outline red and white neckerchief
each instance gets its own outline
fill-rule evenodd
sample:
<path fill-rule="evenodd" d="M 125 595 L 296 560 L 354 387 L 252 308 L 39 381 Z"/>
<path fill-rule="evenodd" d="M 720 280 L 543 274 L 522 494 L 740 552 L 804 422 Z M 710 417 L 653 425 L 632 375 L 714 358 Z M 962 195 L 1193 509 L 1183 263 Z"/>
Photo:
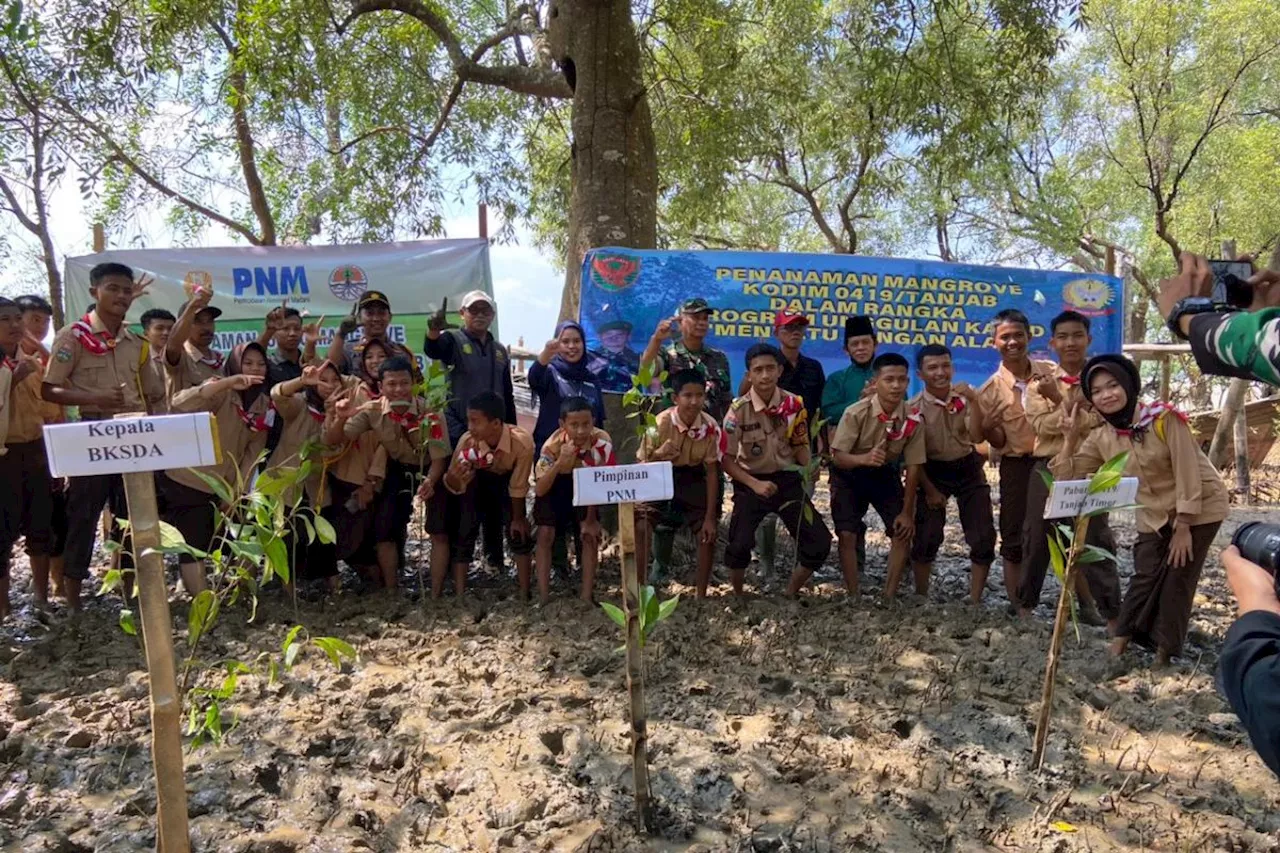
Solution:
<path fill-rule="evenodd" d="M 910 438 L 922 420 L 922 417 L 918 409 L 912 409 L 908 413 L 901 426 L 897 427 L 898 418 L 882 412 L 876 418 L 882 423 L 886 424 L 886 436 L 889 441 L 894 441 Z"/>
<path fill-rule="evenodd" d="M 965 398 L 961 395 L 953 393 L 944 401 L 930 395 L 927 399 L 938 406 L 944 408 L 945 412 L 952 415 L 961 413 L 965 410 L 967 406 Z"/>
<path fill-rule="evenodd" d="M 1065 375 L 1059 377 L 1060 381 L 1069 386 L 1080 386 L 1081 382 L 1080 376 Z"/>
<path fill-rule="evenodd" d="M 783 392 L 781 401 L 775 406 L 770 406 L 765 409 L 765 413 L 771 417 L 783 419 L 785 424 L 785 434 L 789 439 L 801 413 L 804 411 L 800 398 Z"/>
<path fill-rule="evenodd" d="M 249 430 L 253 432 L 264 432 L 270 429 L 275 419 L 275 407 L 269 407 L 266 412 L 259 414 L 251 413 L 238 404 L 235 407 L 237 415 Z"/>
<path fill-rule="evenodd" d="M 698 422 L 693 426 L 687 428 L 686 433 L 691 440 L 696 441 L 700 441 L 708 437 L 714 431 L 718 430 L 714 422 L 699 415 Z"/>
<path fill-rule="evenodd" d="M 495 455 L 494 451 L 485 452 L 481 452 L 478 447 L 473 445 L 461 450 L 458 455 L 459 460 L 469 463 L 473 468 L 480 469 L 485 469 L 490 467 L 494 463 Z"/>
<path fill-rule="evenodd" d="M 8 368 L 12 371 L 16 372 L 18 365 L 11 357 L 5 356 L 2 363 L 4 367 Z"/>
<path fill-rule="evenodd" d="M 93 332 L 90 313 L 86 313 L 83 317 L 71 324 L 72 334 L 85 350 L 94 355 L 104 355 L 116 347 L 116 338 L 109 331 Z"/>
<path fill-rule="evenodd" d="M 202 355 L 197 361 L 215 371 L 221 371 L 226 360 L 221 352 L 210 349 L 210 355 Z"/>
<path fill-rule="evenodd" d="M 325 411 L 317 409 L 309 403 L 307 405 L 307 410 L 312 419 L 318 423 L 324 423 L 326 416 Z"/>
<path fill-rule="evenodd" d="M 613 446 L 609 441 L 603 438 L 599 438 L 589 446 L 585 448 L 576 449 L 577 455 L 586 467 L 594 467 L 614 465 L 616 461 Z M 565 435 L 565 441 L 570 440 Z"/>
<path fill-rule="evenodd" d="M 409 432 L 418 429 L 423 419 L 422 415 L 409 411 L 401 412 L 397 412 L 393 409 L 387 412 L 387 417 L 394 423 L 399 425 Z"/>
<path fill-rule="evenodd" d="M 1148 429 L 1161 417 L 1167 413 L 1172 414 L 1184 423 L 1188 423 L 1189 419 L 1188 415 L 1167 403 L 1162 401 L 1157 401 L 1146 404 L 1139 404 L 1129 429 L 1116 429 L 1117 435 L 1128 437 L 1140 442 Z"/>

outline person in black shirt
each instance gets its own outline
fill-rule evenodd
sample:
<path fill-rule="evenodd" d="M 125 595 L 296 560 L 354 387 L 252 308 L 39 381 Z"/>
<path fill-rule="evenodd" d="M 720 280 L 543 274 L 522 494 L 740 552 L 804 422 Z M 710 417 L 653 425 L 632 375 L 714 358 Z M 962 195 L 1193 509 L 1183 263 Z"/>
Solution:
<path fill-rule="evenodd" d="M 1234 545 L 1222 551 L 1221 558 L 1230 585 L 1239 605 L 1239 618 L 1229 629 L 1220 657 L 1220 677 L 1223 690 L 1232 707 L 1249 733 L 1253 746 L 1268 767 L 1280 777 L 1280 599 L 1277 595 L 1275 578 L 1260 566 L 1244 558 Z"/>
<path fill-rule="evenodd" d="M 819 361 L 802 354 L 800 350 L 811 321 L 804 314 L 781 311 L 775 317 L 775 332 L 784 360 L 778 387 L 802 398 L 809 425 L 817 423 L 821 413 L 821 401 L 826 380 L 824 368 Z M 771 515 L 757 528 L 756 545 L 762 579 L 769 580 L 773 578 L 776 552 L 777 518 Z M 825 429 L 819 429 L 815 435 L 814 450 L 824 441 Z M 740 394 L 746 394 L 745 379 Z"/>
<path fill-rule="evenodd" d="M 302 378 L 303 356 L 300 346 L 303 328 L 302 316 L 299 310 L 286 305 L 274 319 L 274 338 L 275 348 L 271 351 L 269 359 L 269 377 L 272 385 L 293 379 Z M 269 318 L 268 322 L 272 323 L 273 319 Z"/>

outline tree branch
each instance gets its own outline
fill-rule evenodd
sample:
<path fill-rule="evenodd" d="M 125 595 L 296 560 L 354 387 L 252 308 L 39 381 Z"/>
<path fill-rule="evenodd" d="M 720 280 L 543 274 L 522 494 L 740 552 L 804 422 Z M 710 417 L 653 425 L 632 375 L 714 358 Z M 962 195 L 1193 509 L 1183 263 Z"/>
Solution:
<path fill-rule="evenodd" d="M 0 190 L 7 202 L 10 211 L 24 228 L 39 237 L 39 229 L 37 225 L 23 210 L 21 204 L 8 181 L 0 174 Z"/>

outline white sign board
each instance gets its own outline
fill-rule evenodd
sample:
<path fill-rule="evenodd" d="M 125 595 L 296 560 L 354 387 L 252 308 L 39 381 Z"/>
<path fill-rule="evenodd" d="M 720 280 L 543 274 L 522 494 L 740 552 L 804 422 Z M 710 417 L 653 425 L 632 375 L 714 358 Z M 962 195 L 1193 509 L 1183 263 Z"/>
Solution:
<path fill-rule="evenodd" d="M 1047 519 L 1077 516 L 1097 509 L 1131 505 L 1135 503 L 1138 489 L 1138 477 L 1123 477 L 1115 487 L 1092 494 L 1088 494 L 1089 480 L 1056 480 L 1046 505 L 1044 516 Z"/>
<path fill-rule="evenodd" d="M 44 435 L 50 470 L 54 477 L 79 476 L 201 467 L 219 464 L 220 451 L 215 432 L 213 416 L 208 412 L 89 421 L 44 426 Z"/>
<path fill-rule="evenodd" d="M 660 501 L 672 499 L 674 492 L 672 465 L 669 461 L 653 463 L 591 467 L 582 467 L 574 470 L 574 506 L 582 506 Z"/>

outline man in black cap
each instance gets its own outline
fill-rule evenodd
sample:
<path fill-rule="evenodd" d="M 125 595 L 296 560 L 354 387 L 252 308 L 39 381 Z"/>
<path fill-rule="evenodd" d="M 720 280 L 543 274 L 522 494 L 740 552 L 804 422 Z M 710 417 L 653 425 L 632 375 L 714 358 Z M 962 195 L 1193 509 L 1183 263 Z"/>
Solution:
<path fill-rule="evenodd" d="M 680 316 L 665 319 L 659 323 L 641 358 L 641 364 L 652 364 L 655 376 L 665 370 L 671 375 L 687 369 L 698 370 L 707 381 L 706 409 L 718 422 L 722 421 L 734 399 L 729 363 L 725 353 L 706 345 L 705 341 L 714 310 L 704 298 L 696 297 L 682 303 Z M 671 336 L 678 323 L 680 340 L 667 343 L 667 338 Z"/>
<path fill-rule="evenodd" d="M 365 376 L 362 356 L 365 349 L 371 341 L 379 341 L 386 349 L 388 358 L 399 356 L 408 359 L 413 369 L 413 379 L 416 384 L 422 381 L 422 374 L 416 357 L 407 347 L 389 340 L 387 333 L 393 317 L 388 298 L 382 291 L 367 290 L 359 299 L 352 314 L 343 319 L 331 344 L 327 358 L 344 373 L 358 376 L 368 382 L 377 378 Z M 346 341 L 347 337 L 358 328 L 362 328 L 362 337 L 357 341 Z"/>
<path fill-rule="evenodd" d="M 220 308 L 210 305 L 214 292 L 207 288 L 197 288 L 190 298 L 182 307 L 166 342 L 164 357 L 164 364 L 171 381 L 167 396 L 190 387 L 194 387 L 210 379 L 222 376 L 225 356 L 213 347 L 216 330 L 216 319 L 223 313 Z"/>
<path fill-rule="evenodd" d="M 871 365 L 875 358 L 877 344 L 874 326 L 870 317 L 862 315 L 847 317 L 845 325 L 845 350 L 851 360 L 850 366 L 835 372 L 826 380 L 822 396 L 821 410 L 826 422 L 828 442 L 846 410 L 861 400 L 874 375 Z M 865 525 L 860 518 L 855 526 L 857 565 L 866 568 Z"/>
<path fill-rule="evenodd" d="M 624 393 L 632 388 L 632 377 L 639 372 L 640 356 L 629 344 L 634 325 L 621 316 L 615 307 L 610 306 L 604 311 L 596 330 L 600 340 L 600 349 L 589 354 L 588 369 L 598 377 L 601 390 L 618 393 Z"/>

